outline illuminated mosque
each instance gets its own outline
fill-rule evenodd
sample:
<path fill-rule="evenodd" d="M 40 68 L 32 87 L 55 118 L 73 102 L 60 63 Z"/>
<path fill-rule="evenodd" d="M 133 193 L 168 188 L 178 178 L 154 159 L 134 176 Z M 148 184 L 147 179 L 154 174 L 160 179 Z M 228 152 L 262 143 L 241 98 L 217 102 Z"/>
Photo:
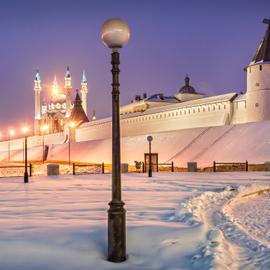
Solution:
<path fill-rule="evenodd" d="M 72 122 L 76 123 L 77 127 L 81 124 L 89 121 L 87 114 L 87 92 L 88 94 L 87 80 L 85 70 L 82 75 L 80 94 L 81 94 L 81 98 L 77 89 L 74 101 L 73 98 L 71 79 L 71 74 L 68 66 L 66 72 L 64 79 L 65 82 L 63 91 L 62 92 L 57 81 L 56 76 L 55 77 L 52 84 L 52 94 L 48 102 L 41 101 L 41 96 L 42 88 L 40 72 L 38 70 L 36 73 L 34 82 L 35 102 L 35 134 L 38 135 L 42 133 L 42 127 L 46 126 L 47 128 L 46 133 L 56 133 L 64 131 L 67 126 Z"/>

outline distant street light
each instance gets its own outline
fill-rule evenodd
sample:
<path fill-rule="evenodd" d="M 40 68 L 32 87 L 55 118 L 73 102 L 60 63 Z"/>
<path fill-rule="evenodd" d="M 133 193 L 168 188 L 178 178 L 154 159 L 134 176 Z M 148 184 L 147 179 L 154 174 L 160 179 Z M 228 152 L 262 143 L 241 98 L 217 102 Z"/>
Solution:
<path fill-rule="evenodd" d="M 69 129 L 69 152 L 68 150 L 69 154 L 69 168 L 71 165 L 71 130 L 75 128 L 76 127 L 76 123 L 72 121 L 70 121 L 68 125 Z"/>
<path fill-rule="evenodd" d="M 29 181 L 28 170 L 27 166 L 28 168 L 27 163 L 28 163 L 27 158 L 27 142 L 28 136 L 27 136 L 29 129 L 26 127 L 25 126 L 22 130 L 23 133 L 25 137 L 24 139 L 25 141 L 24 145 L 25 155 L 25 164 L 24 179 L 24 183 L 28 183 Z"/>
<path fill-rule="evenodd" d="M 119 94 L 120 96 L 119 87 L 120 86 L 119 79 L 119 73 L 120 55 L 118 50 L 128 43 L 130 36 L 130 31 L 127 23 L 119 19 L 109 19 L 103 25 L 101 31 L 101 37 L 104 44 L 112 50 L 111 57 L 112 71 L 112 199 L 109 204 L 108 217 L 108 260 L 114 262 L 121 262 L 126 260 L 126 211 L 124 208 L 124 203 L 121 198 L 121 177 L 120 138 L 120 127 L 119 104 Z"/>
<path fill-rule="evenodd" d="M 46 131 L 48 130 L 49 126 L 45 124 L 46 125 L 44 125 L 41 127 L 42 137 L 43 154 L 43 158 L 42 159 L 44 164 L 45 160 L 45 143 L 44 136 Z"/>
<path fill-rule="evenodd" d="M 11 136 L 12 138 L 15 134 L 15 132 L 12 128 L 10 131 L 9 129 L 9 133 L 8 148 L 8 162 L 10 162 L 10 154 L 11 148 L 10 150 Z"/>
<path fill-rule="evenodd" d="M 148 177 L 152 177 L 152 160 L 151 147 L 151 143 L 153 139 L 153 138 L 152 136 L 148 136 L 147 139 L 149 143 L 149 164 Z"/>

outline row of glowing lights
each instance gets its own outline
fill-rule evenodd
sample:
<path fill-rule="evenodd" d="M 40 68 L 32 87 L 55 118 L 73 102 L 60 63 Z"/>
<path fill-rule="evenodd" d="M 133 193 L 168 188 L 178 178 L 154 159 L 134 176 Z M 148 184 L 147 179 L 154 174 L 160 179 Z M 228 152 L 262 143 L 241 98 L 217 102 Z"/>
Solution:
<path fill-rule="evenodd" d="M 43 125 L 40 130 L 43 134 L 49 129 L 49 126 L 47 125 Z M 29 128 L 26 126 L 22 128 L 21 131 L 23 134 L 27 134 L 29 132 Z M 15 131 L 14 129 L 10 129 L 8 132 L 9 136 L 12 137 L 15 135 Z M 76 123 L 72 121 L 70 123 L 69 121 L 69 126 L 72 128 L 76 127 Z M 2 133 L 0 133 L 0 138 L 2 137 Z"/>
<path fill-rule="evenodd" d="M 29 128 L 26 126 L 22 128 L 21 131 L 23 134 L 27 134 L 29 132 Z M 15 132 L 16 133 L 14 129 L 10 129 L 8 132 L 8 135 L 11 137 L 15 136 Z M 4 134 L 0 133 L 0 138 L 4 136 L 2 135 Z"/>

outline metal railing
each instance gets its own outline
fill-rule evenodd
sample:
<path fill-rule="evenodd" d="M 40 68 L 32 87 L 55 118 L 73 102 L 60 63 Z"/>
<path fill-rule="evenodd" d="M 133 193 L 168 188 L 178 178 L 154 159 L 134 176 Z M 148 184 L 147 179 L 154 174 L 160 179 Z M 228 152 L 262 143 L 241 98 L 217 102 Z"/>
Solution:
<path fill-rule="evenodd" d="M 155 172 L 155 171 L 158 172 L 167 171 L 174 172 L 174 163 L 173 161 L 169 163 L 153 163 L 152 166 L 152 171 Z M 143 161 L 142 166 L 142 172 L 144 172 L 144 173 L 148 171 L 148 167 L 149 165 L 144 163 Z"/>
<path fill-rule="evenodd" d="M 73 163 L 72 166 L 72 174 L 75 175 L 92 174 L 104 174 L 105 172 L 105 168 L 104 163 L 96 164 L 79 164 Z"/>
<path fill-rule="evenodd" d="M 9 165 L 5 166 L 0 166 L 0 176 L 1 178 L 6 177 L 19 177 L 24 175 L 24 173 L 25 167 L 22 165 Z M 28 172 L 30 177 L 32 176 L 33 172 L 33 166 L 34 165 L 30 164 L 28 166 Z"/>
<path fill-rule="evenodd" d="M 222 168 L 223 169 L 219 171 L 248 171 L 248 161 L 242 162 L 219 162 L 213 161 L 213 172 L 217 172 L 218 168 Z"/>

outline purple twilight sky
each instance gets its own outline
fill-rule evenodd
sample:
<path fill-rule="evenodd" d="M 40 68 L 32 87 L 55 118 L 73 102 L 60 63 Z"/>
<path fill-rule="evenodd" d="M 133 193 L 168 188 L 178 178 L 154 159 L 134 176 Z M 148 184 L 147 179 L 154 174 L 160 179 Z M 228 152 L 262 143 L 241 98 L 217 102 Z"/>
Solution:
<path fill-rule="evenodd" d="M 244 91 L 246 86 L 244 68 L 250 61 L 266 29 L 266 25 L 262 24 L 262 18 L 270 18 L 270 0 L 209 1 L 203 0 L 194 1 L 152 0 L 107 1 L 103 0 L 68 0 L 64 1 L 58 0 L 35 1 L 27 0 L 2 0 L 0 6 L 0 57 L 1 61 L 0 70 L 1 89 L 0 94 L 0 131 L 4 134 L 9 127 L 19 127 L 24 121 L 33 127 L 34 109 L 33 81 L 36 68 L 40 70 L 43 87 L 43 95 L 47 95 L 55 74 L 62 86 L 66 66 L 69 65 L 71 70 L 73 89 L 80 88 L 81 72 L 85 68 L 89 84 L 88 107 L 90 115 L 94 109 L 98 118 L 110 115 L 111 105 L 111 96 L 110 51 L 100 41 L 100 27 L 105 20 L 112 17 L 120 17 L 127 21 L 131 29 L 131 38 L 129 44 L 121 50 L 121 104 L 128 103 L 135 94 L 163 92 L 168 95 L 175 94 L 183 84 L 183 80 L 186 74 L 190 75 L 192 85 L 200 92 L 212 95 L 233 91 Z"/>

